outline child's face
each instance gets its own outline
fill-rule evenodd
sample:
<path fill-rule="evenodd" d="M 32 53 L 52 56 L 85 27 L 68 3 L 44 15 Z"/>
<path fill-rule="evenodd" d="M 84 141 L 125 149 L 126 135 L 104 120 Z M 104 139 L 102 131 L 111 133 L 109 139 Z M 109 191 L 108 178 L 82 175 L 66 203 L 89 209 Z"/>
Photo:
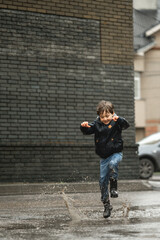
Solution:
<path fill-rule="evenodd" d="M 104 122 L 102 123 L 107 124 L 112 120 L 113 114 L 109 112 L 104 111 L 104 112 L 100 114 L 100 118 L 101 122 Z"/>

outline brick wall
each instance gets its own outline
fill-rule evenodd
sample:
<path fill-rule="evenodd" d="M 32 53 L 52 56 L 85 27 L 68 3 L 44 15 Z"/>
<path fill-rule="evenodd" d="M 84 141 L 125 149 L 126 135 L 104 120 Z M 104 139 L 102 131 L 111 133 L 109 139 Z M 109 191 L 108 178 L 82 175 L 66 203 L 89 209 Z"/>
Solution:
<path fill-rule="evenodd" d="M 0 177 L 1 181 L 60 181 L 97 180 L 99 173 L 99 161 L 94 152 L 93 137 L 82 135 L 79 129 L 80 123 L 84 120 L 93 121 L 96 117 L 96 104 L 102 99 L 111 100 L 115 105 L 117 114 L 124 116 L 130 121 L 131 127 L 123 134 L 125 141 L 124 159 L 120 168 L 120 178 L 138 178 L 138 163 L 134 141 L 135 134 L 134 123 L 133 73 L 132 38 L 132 5 L 131 1 L 109 1 L 66 1 L 36 1 L 24 1 L 1 1 L 0 17 L 1 55 L 0 53 L 1 69 L 1 123 L 1 172 Z"/>
<path fill-rule="evenodd" d="M 158 132 L 158 124 L 156 123 L 160 122 L 160 121 L 155 121 L 157 120 L 153 121 L 155 120 L 151 121 L 153 120 L 148 120 L 147 122 L 146 120 L 147 126 L 145 128 L 145 136 L 149 136 L 150 135 Z"/>
<path fill-rule="evenodd" d="M 43 13 L 52 15 L 72 17 L 83 19 L 91 19 L 99 21 L 100 25 L 99 31 L 101 38 L 101 56 L 103 63 L 110 64 L 130 65 L 131 67 L 133 64 L 133 41 L 132 34 L 133 30 L 132 25 L 132 0 L 93 0 L 48 0 L 41 1 L 29 0 L 0 0 L 0 8 L 14 10 L 18 10 L 24 12 L 28 11 L 35 13 Z"/>

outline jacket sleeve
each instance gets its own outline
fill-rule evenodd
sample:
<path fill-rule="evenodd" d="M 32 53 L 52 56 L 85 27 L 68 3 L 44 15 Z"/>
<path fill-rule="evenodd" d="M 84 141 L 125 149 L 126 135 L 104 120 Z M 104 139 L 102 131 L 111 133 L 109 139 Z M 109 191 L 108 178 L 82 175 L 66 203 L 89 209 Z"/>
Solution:
<path fill-rule="evenodd" d="M 125 118 L 119 117 L 117 121 L 118 125 L 120 126 L 121 130 L 125 130 L 126 129 L 130 126 L 128 122 Z"/>
<path fill-rule="evenodd" d="M 96 133 L 95 132 L 95 122 L 89 124 L 88 125 L 92 126 L 90 128 L 84 127 L 83 128 L 80 124 L 80 130 L 81 130 L 83 134 L 88 135 Z"/>

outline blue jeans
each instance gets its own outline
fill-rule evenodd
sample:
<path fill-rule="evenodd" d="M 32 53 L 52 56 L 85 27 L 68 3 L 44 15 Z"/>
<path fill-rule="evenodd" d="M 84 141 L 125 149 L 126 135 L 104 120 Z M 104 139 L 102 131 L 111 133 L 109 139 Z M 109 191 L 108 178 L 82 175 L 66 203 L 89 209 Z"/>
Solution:
<path fill-rule="evenodd" d="M 109 198 L 109 190 L 108 192 L 109 179 L 112 178 L 117 180 L 118 178 L 118 166 L 120 162 L 122 159 L 122 152 L 118 152 L 120 153 L 115 153 L 110 156 L 109 157 L 105 159 L 101 159 L 100 162 L 100 179 L 99 181 L 101 193 L 101 201 L 104 202 Z"/>

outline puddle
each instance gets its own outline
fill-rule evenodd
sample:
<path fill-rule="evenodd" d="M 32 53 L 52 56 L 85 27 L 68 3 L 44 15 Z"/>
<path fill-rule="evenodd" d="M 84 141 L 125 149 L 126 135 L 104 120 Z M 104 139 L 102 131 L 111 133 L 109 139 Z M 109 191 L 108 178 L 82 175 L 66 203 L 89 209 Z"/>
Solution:
<path fill-rule="evenodd" d="M 149 192 L 125 194 L 117 199 L 110 199 L 113 206 L 112 214 L 110 218 L 106 219 L 103 218 L 103 205 L 100 201 L 99 194 L 94 193 L 80 194 L 76 193 L 72 194 L 66 194 L 65 191 L 55 195 L 43 195 L 32 196 L 2 197 L 0 206 L 1 210 L 0 215 L 0 240 L 28 240 L 32 239 L 43 240 L 76 240 L 99 240 L 103 239 L 116 240 L 133 240 L 138 239 L 149 240 L 147 239 L 159 240 L 160 232 L 159 224 L 160 222 L 160 205 L 159 203 L 160 193 L 156 192 Z"/>

